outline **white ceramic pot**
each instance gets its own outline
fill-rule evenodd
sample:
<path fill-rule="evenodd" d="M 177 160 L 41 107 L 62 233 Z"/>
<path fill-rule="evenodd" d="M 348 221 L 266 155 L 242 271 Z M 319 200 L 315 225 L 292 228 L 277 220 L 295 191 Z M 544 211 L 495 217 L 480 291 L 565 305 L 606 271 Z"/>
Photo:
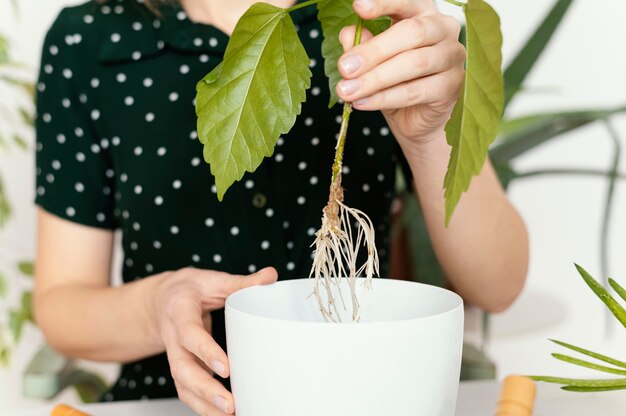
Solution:
<path fill-rule="evenodd" d="M 326 323 L 321 316 L 315 298 L 309 297 L 314 283 L 308 279 L 277 282 L 273 285 L 248 288 L 233 294 L 226 300 L 226 324 L 228 352 L 231 369 L 231 380 L 237 416 L 453 416 L 455 411 L 461 360 L 463 328 L 463 303 L 458 295 L 440 288 L 411 282 L 388 279 L 374 279 L 372 291 L 367 293 L 360 323 Z M 348 285 L 342 285 L 346 293 Z"/>

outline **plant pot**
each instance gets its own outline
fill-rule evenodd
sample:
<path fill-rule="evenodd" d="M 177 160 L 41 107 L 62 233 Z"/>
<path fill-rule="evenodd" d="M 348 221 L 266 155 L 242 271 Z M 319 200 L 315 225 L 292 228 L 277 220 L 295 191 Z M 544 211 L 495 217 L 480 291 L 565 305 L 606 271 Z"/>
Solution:
<path fill-rule="evenodd" d="M 310 296 L 314 282 L 306 278 L 244 289 L 228 297 L 226 304 L 227 345 L 231 370 L 231 381 L 237 416 L 454 416 L 461 360 L 463 329 L 463 303 L 458 295 L 441 288 L 411 282 L 388 279 L 374 279 L 373 289 L 366 294 L 360 323 L 352 323 L 349 316 L 341 318 L 346 323 L 328 323 L 323 321 L 316 299 Z M 342 281 L 343 299 L 350 300 L 347 284 Z"/>

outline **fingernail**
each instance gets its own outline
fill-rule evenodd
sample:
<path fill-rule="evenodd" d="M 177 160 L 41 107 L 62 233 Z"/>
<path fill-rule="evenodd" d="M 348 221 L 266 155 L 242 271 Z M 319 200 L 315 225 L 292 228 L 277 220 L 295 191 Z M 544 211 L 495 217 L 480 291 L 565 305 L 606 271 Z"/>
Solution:
<path fill-rule="evenodd" d="M 210 368 L 216 373 L 220 375 L 223 375 L 225 371 L 225 366 L 221 361 L 217 360 L 212 360 L 210 363 Z"/>
<path fill-rule="evenodd" d="M 362 83 L 358 80 L 344 80 L 339 83 L 339 87 L 343 94 L 348 95 L 349 95 L 355 92 L 360 88 L 361 84 Z"/>
<path fill-rule="evenodd" d="M 347 74 L 351 74 L 357 71 L 361 65 L 362 61 L 360 55 L 354 55 L 345 57 L 340 60 L 340 64 L 343 70 Z"/>
<path fill-rule="evenodd" d="M 212 404 L 219 409 L 224 413 L 228 413 L 228 403 L 226 399 L 220 396 L 214 396 L 212 399 Z"/>
<path fill-rule="evenodd" d="M 356 0 L 355 3 L 358 7 L 365 11 L 372 11 L 374 8 L 374 1 L 372 0 Z"/>
<path fill-rule="evenodd" d="M 365 97 L 367 98 L 362 98 L 354 102 L 353 101 L 353 106 L 354 105 L 358 106 L 367 104 L 369 100 L 369 98 Z"/>

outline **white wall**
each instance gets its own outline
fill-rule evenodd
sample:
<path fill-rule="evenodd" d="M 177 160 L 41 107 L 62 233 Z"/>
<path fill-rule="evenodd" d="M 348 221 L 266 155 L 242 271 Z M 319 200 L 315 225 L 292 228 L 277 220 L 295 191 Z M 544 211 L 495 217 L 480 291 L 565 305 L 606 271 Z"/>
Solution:
<path fill-rule="evenodd" d="M 604 309 L 577 276 L 572 264 L 575 260 L 599 277 L 599 233 L 606 180 L 553 177 L 518 181 L 510 189 L 511 198 L 526 220 L 531 238 L 531 266 L 528 283 L 522 296 L 511 310 L 494 319 L 494 337 L 488 350 L 497 362 L 502 376 L 508 373 L 541 373 L 581 375 L 580 371 L 555 362 L 548 355 L 553 349 L 545 338 L 557 338 L 619 355 L 624 359 L 625 332 L 614 329 L 613 336 L 604 336 Z M 526 83 L 531 90 L 515 101 L 510 111 L 511 116 L 537 111 L 626 105 L 626 50 L 623 46 L 626 33 L 623 17 L 626 13 L 626 3 L 622 0 L 577 0 L 546 52 Z M 7 181 L 8 194 L 15 205 L 15 217 L 6 231 L 0 236 L 1 248 L 12 259 L 32 257 L 34 253 L 33 163 L 31 155 L 15 151 L 10 154 L 0 153 L 0 172 Z M 527 154 L 514 166 L 520 170 L 548 167 L 588 167 L 607 168 L 611 149 L 609 138 L 604 128 L 599 124 L 587 127 Z M 14 40 L 15 57 L 35 69 L 44 33 L 61 7 L 78 2 L 65 0 L 20 0 L 21 18 L 17 21 L 8 11 L 8 0 L 0 0 L 0 29 Z M 550 7 L 553 2 L 491 0 L 501 15 L 505 41 L 504 48 L 505 62 L 508 62 Z M 626 242 L 626 193 L 620 183 L 617 192 L 610 246 L 610 269 L 613 276 L 626 283 L 626 258 L 622 255 Z M 23 403 L 18 397 L 19 377 L 38 339 L 34 332 L 29 332 L 26 345 L 18 353 L 11 370 L 0 370 L 0 403 L 11 405 Z M 614 118 L 616 128 L 626 141 L 626 116 Z M 444 5 L 444 11 L 454 10 L 452 6 Z"/>

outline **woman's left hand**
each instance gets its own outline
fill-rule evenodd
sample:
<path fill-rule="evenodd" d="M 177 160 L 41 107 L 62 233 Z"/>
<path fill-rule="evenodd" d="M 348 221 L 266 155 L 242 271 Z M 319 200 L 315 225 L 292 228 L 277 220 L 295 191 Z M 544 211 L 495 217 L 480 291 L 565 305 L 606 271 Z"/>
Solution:
<path fill-rule="evenodd" d="M 465 48 L 458 41 L 460 26 L 456 19 L 438 12 L 432 0 L 356 0 L 353 9 L 363 18 L 369 20 L 388 15 L 393 19 L 393 25 L 386 31 L 374 37 L 368 30 L 363 30 L 361 44 L 354 47 L 355 26 L 344 28 L 340 34 L 340 41 L 346 51 L 339 60 L 339 69 L 344 79 L 337 84 L 337 92 L 340 98 L 353 104 L 354 108 L 360 110 L 382 110 L 391 128 L 401 145 L 412 145 L 426 143 L 440 136 L 456 102 L 464 77 Z"/>

